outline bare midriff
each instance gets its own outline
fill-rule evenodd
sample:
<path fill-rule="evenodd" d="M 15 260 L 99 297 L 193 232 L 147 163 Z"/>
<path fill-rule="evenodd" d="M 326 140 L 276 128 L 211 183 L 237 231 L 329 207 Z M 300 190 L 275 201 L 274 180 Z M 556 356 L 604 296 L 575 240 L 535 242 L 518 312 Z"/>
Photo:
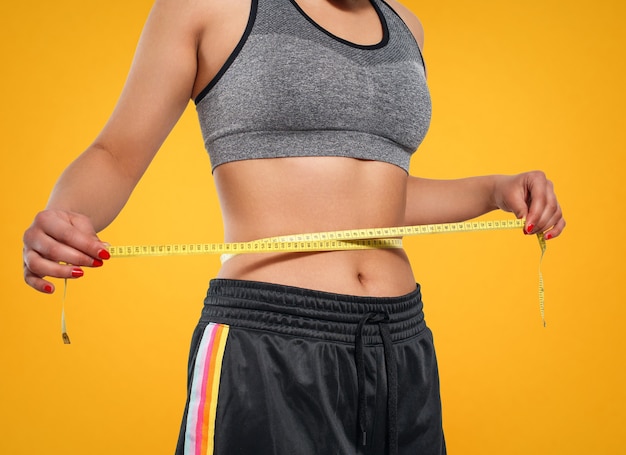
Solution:
<path fill-rule="evenodd" d="M 295 157 L 232 162 L 216 167 L 214 174 L 223 214 L 226 242 L 248 241 L 280 235 L 373 227 L 399 226 L 404 223 L 407 175 L 403 169 L 387 163 L 336 157 Z M 415 280 L 407 257 L 403 249 L 378 249 L 370 250 L 299 253 L 244 254 L 235 256 L 224 263 L 218 277 L 223 278 L 268 282 L 343 294 L 384 297 L 404 295 L 415 289 Z"/>

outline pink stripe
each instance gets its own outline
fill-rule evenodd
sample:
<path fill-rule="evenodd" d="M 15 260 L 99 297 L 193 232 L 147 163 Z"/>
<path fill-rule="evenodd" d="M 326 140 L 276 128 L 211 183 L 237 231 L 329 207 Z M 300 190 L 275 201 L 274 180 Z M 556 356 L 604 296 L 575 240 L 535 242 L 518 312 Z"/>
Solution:
<path fill-rule="evenodd" d="M 196 446 L 195 451 L 196 455 L 201 455 L 202 439 L 202 433 L 204 412 L 204 408 L 206 400 L 206 386 L 208 378 L 208 374 L 210 369 L 210 364 L 216 332 L 217 325 L 214 325 L 211 330 L 210 337 L 210 341 L 206 351 L 205 350 L 204 368 L 200 393 L 201 395 L 197 412 L 196 433 Z"/>

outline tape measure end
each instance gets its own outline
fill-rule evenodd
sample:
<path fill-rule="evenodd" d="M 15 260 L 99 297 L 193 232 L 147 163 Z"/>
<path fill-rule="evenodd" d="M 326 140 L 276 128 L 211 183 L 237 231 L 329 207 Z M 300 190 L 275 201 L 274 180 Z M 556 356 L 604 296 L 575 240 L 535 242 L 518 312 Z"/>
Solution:
<path fill-rule="evenodd" d="M 71 342 L 69 336 L 66 332 L 63 332 L 62 335 L 63 343 L 67 345 L 71 344 Z"/>

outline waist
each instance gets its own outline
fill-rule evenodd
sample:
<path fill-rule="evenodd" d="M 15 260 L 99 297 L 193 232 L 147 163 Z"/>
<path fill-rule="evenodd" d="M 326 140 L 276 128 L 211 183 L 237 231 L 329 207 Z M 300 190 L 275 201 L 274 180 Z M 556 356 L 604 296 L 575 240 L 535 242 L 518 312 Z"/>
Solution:
<path fill-rule="evenodd" d="M 245 161 L 225 164 L 216 170 L 215 179 L 223 214 L 225 241 L 248 241 L 262 238 L 302 233 L 400 225 L 405 217 L 407 175 L 401 168 L 385 163 L 342 158 L 319 158 L 293 158 Z M 225 262 L 218 277 L 223 278 L 277 283 L 294 286 L 348 294 L 387 296 L 404 294 L 414 287 L 415 283 L 404 250 L 370 250 L 356 251 L 277 254 L 246 254 L 237 256 Z"/>
<path fill-rule="evenodd" d="M 377 249 L 373 250 L 320 252 L 308 253 L 246 254 L 236 256 L 224 263 L 217 278 L 277 283 L 282 285 L 314 289 L 321 291 L 362 296 L 378 297 L 401 296 L 411 291 L 415 286 L 415 280 L 406 253 L 401 249 Z"/>
<path fill-rule="evenodd" d="M 412 291 L 404 295 L 395 297 L 372 297 L 333 293 L 309 289 L 262 282 L 216 279 L 211 281 L 206 297 L 202 315 L 203 319 L 236 327 L 271 331 L 277 333 L 302 337 L 309 337 L 338 342 L 354 343 L 358 324 L 368 314 L 380 314 L 388 318 L 387 323 L 393 341 L 399 341 L 417 335 L 426 328 L 423 313 L 420 287 L 415 285 Z M 367 344 L 376 344 L 381 342 L 379 329 L 372 325 L 365 325 L 363 329 L 363 341 Z"/>

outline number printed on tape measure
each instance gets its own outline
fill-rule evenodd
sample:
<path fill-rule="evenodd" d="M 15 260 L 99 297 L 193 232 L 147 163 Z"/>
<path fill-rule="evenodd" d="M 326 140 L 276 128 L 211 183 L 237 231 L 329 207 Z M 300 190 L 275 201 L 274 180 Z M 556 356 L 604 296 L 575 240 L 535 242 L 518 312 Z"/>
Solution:
<path fill-rule="evenodd" d="M 274 237 L 248 242 L 149 245 L 113 246 L 109 247 L 109 253 L 114 257 L 162 256 L 176 255 L 262 253 L 267 252 L 297 252 L 330 251 L 391 248 L 402 248 L 402 237 L 428 234 L 465 232 L 508 229 L 520 228 L 524 226 L 524 219 L 514 220 L 476 221 L 423 225 L 375 228 L 306 233 Z"/>

